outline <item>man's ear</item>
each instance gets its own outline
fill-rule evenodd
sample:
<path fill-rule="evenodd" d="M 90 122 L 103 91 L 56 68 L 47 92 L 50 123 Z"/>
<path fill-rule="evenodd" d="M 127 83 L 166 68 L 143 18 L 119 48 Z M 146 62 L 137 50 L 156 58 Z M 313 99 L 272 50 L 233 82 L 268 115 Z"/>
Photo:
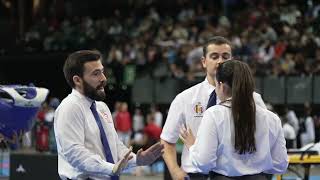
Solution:
<path fill-rule="evenodd" d="M 206 68 L 206 60 L 204 56 L 202 56 L 201 59 L 202 67 L 205 68 Z"/>
<path fill-rule="evenodd" d="M 75 85 L 79 87 L 80 85 L 81 87 L 81 83 L 82 79 L 77 75 L 73 76 L 73 81 Z"/>

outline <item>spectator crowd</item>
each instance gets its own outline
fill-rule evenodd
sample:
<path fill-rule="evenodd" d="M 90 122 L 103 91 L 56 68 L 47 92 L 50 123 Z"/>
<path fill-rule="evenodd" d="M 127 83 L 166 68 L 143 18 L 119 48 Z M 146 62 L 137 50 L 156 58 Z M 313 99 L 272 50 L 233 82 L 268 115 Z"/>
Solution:
<path fill-rule="evenodd" d="M 123 81 L 125 68 L 129 65 L 133 65 L 136 69 L 137 74 L 149 74 L 156 77 L 163 77 L 170 76 L 180 79 L 193 80 L 198 77 L 204 75 L 200 61 L 202 54 L 201 44 L 214 35 L 220 35 L 226 37 L 232 41 L 234 50 L 234 56 L 248 62 L 256 75 L 272 75 L 276 76 L 289 75 L 307 75 L 320 73 L 320 4 L 315 1 L 292 1 L 285 0 L 261 1 L 223 1 L 222 8 L 218 8 L 207 1 L 200 1 L 180 0 L 175 4 L 177 11 L 169 14 L 163 9 L 159 10 L 149 1 L 140 3 L 144 13 L 135 13 L 133 8 L 129 13 L 119 9 L 115 9 L 112 16 L 95 17 L 87 16 L 77 16 L 69 3 L 65 3 L 64 12 L 68 15 L 61 18 L 53 16 L 49 18 L 42 17 L 33 24 L 25 34 L 24 39 L 24 48 L 26 52 L 55 52 L 68 51 L 76 49 L 95 48 L 100 50 L 105 56 L 104 62 L 107 66 L 109 71 L 118 83 Z M 243 3 L 245 8 L 238 6 L 239 2 Z"/>

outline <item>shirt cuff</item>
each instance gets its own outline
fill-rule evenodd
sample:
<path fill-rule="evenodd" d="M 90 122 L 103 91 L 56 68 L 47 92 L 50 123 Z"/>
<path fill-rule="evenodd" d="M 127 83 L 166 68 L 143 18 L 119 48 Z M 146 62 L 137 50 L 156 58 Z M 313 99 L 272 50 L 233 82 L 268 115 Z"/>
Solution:
<path fill-rule="evenodd" d="M 101 172 L 105 172 L 106 174 L 112 176 L 110 175 L 114 175 L 112 171 L 115 165 L 115 164 L 107 162 L 104 162 L 102 165 L 102 166 L 104 169 L 104 171 L 99 171 Z"/>
<path fill-rule="evenodd" d="M 161 134 L 160 138 L 165 141 L 172 144 L 178 143 L 177 142 L 179 138 L 180 137 L 174 137 L 171 135 L 172 136 L 165 134 Z"/>
<path fill-rule="evenodd" d="M 189 152 L 190 153 L 193 151 L 194 151 L 195 145 L 194 147 L 194 143 L 191 147 L 190 145 Z M 192 154 L 190 154 L 190 155 L 191 155 Z"/>

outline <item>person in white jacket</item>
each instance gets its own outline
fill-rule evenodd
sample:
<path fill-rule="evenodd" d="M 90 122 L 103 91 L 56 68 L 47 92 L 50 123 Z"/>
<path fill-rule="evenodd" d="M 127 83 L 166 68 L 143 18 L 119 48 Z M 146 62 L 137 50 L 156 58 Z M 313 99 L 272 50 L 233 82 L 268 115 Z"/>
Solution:
<path fill-rule="evenodd" d="M 312 109 L 309 104 L 305 105 L 305 116 L 306 117 L 302 118 L 302 125 L 300 137 L 301 147 L 307 146 L 306 145 L 311 143 L 315 143 L 315 130 L 313 117 L 311 115 Z"/>
<path fill-rule="evenodd" d="M 254 80 L 248 65 L 240 61 L 235 60 L 231 60 L 222 63 L 218 67 L 215 80 L 217 97 L 222 101 L 217 105 L 211 107 L 205 111 L 204 116 L 199 127 L 196 138 L 193 136 L 192 132 L 188 127 L 181 129 L 180 137 L 190 152 L 192 163 L 198 168 L 201 173 L 210 173 L 210 179 L 231 179 L 234 177 L 245 177 L 249 179 L 267 179 L 266 174 L 280 174 L 286 172 L 288 164 L 288 160 L 286 144 L 280 118 L 275 114 L 270 111 L 255 105 L 252 94 L 254 90 Z"/>

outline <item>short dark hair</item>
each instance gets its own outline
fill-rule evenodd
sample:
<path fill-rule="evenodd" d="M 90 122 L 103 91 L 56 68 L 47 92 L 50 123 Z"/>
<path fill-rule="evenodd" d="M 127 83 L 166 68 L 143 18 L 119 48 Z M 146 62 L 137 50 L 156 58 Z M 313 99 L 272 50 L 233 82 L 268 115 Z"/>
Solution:
<path fill-rule="evenodd" d="M 203 56 L 206 56 L 207 52 L 207 49 L 209 45 L 213 44 L 217 45 L 221 45 L 225 44 L 229 45 L 232 50 L 232 45 L 230 41 L 227 39 L 221 36 L 215 36 L 211 38 L 204 43 L 203 48 Z"/>
<path fill-rule="evenodd" d="M 81 77 L 83 77 L 84 67 L 84 65 L 86 62 L 95 61 L 101 60 L 102 55 L 101 54 L 99 51 L 95 50 L 81 50 L 73 53 L 68 56 L 64 64 L 63 69 L 64 75 L 66 80 L 69 85 L 70 86 L 74 89 L 75 85 L 73 81 L 73 76 L 77 75 Z"/>

